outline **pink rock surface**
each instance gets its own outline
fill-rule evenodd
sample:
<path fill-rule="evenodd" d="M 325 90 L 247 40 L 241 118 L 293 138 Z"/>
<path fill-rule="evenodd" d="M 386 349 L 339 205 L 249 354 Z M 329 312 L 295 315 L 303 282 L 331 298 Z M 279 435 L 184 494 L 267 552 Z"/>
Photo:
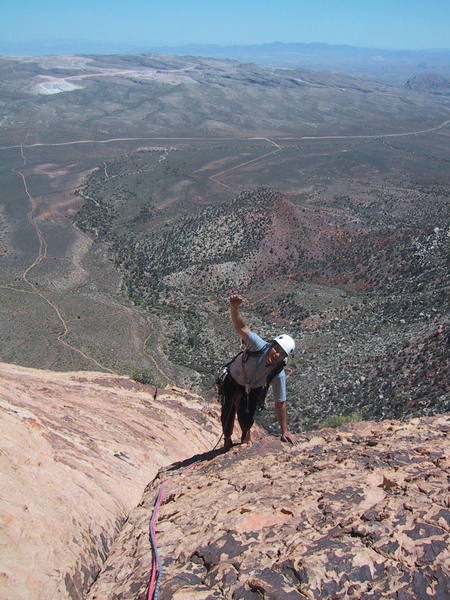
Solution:
<path fill-rule="evenodd" d="M 404 421 L 367 422 L 303 434 L 298 447 L 290 447 L 273 438 L 262 438 L 249 448 L 243 445 L 204 461 L 198 466 L 171 479 L 166 491 L 156 526 L 159 550 L 164 571 L 158 600 L 340 600 L 417 600 L 450 598 L 450 415 Z M 148 539 L 148 523 L 159 484 L 176 471 L 164 473 L 147 488 L 141 503 L 133 512 L 114 543 L 103 569 L 87 597 L 88 600 L 144 600 L 151 567 L 151 551 Z"/>
<path fill-rule="evenodd" d="M 84 598 L 108 554 L 113 541 L 132 509 L 138 504 L 146 485 L 161 467 L 212 448 L 221 434 L 217 417 L 198 396 L 174 389 L 156 390 L 150 386 L 143 386 L 123 377 L 90 372 L 76 373 L 58 373 L 31 369 L 0 363 L 0 538 L 0 599 L 5 600 L 56 600 Z"/>

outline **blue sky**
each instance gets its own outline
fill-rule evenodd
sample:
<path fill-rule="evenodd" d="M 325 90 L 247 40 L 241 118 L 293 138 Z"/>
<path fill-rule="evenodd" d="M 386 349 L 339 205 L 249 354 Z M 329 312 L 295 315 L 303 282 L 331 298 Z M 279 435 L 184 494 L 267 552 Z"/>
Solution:
<path fill-rule="evenodd" d="M 0 44 L 14 42 L 79 40 L 89 42 L 122 42 L 130 44 L 175 45 L 189 43 L 229 45 L 238 44 L 253 44 L 276 41 L 289 42 L 320 42 L 392 49 L 450 48 L 450 0 L 221 0 L 44 0 L 0 0 Z"/>

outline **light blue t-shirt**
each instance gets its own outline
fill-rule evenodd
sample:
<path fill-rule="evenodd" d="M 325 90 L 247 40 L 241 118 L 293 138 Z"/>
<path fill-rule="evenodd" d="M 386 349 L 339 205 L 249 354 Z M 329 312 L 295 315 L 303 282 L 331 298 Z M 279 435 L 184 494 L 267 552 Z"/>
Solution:
<path fill-rule="evenodd" d="M 248 385 L 252 388 L 258 388 L 266 385 L 268 375 L 273 371 L 276 364 L 266 365 L 266 358 L 270 348 L 269 346 L 264 352 L 257 356 L 249 356 L 244 363 L 242 354 L 229 366 L 229 371 L 233 379 L 239 384 L 243 386 Z M 271 382 L 274 400 L 280 402 L 286 401 L 286 375 L 284 369 L 275 376 Z M 250 332 L 246 340 L 244 340 L 245 348 L 251 351 L 257 351 L 262 349 L 268 343 L 255 333 Z"/>

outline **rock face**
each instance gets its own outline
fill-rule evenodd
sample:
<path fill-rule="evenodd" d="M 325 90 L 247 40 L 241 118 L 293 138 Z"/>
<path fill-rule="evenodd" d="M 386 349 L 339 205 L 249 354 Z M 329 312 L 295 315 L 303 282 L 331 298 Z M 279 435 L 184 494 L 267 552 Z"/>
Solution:
<path fill-rule="evenodd" d="M 361 422 L 338 430 L 326 429 L 302 435 L 298 447 L 289 447 L 274 438 L 264 437 L 250 447 L 240 446 L 214 457 L 210 453 L 202 463 L 188 471 L 167 471 L 147 487 L 142 502 L 132 514 L 116 540 L 103 569 L 87 597 L 91 600 L 144 600 L 151 567 L 151 553 L 148 540 L 148 523 L 159 484 L 174 474 L 167 483 L 156 527 L 159 551 L 164 569 L 158 600 L 225 600 L 364 599 L 396 598 L 401 600 L 444 599 L 450 595 L 450 497 L 448 485 L 450 470 L 450 415 L 404 421 Z"/>
<path fill-rule="evenodd" d="M 199 397 L 174 388 L 161 390 L 134 383 L 127 378 L 97 373 L 54 373 L 0 364 L 0 396 L 1 424 L 0 519 L 3 540 L 0 549 L 0 597 L 9 600 L 82 600 L 145 600 L 153 558 L 147 532 L 155 498 L 164 481 L 164 493 L 156 524 L 158 548 L 163 568 L 159 600 L 282 600 L 379 599 L 396 598 L 400 600 L 447 599 L 450 593 L 450 415 L 401 421 L 366 422 L 301 434 L 299 446 L 288 446 L 256 429 L 253 446 L 236 446 L 229 451 L 211 450 L 219 438 L 218 417 Z"/>
<path fill-rule="evenodd" d="M 145 486 L 163 466 L 213 447 L 220 435 L 217 418 L 205 405 L 200 397 L 175 389 L 158 390 L 132 382 L 128 378 L 89 372 L 59 373 L 29 369 L 0 363 L 0 411 L 1 415 L 0 474 L 0 598 L 10 600 L 83 599 L 96 577 L 116 535 L 141 497 Z"/>

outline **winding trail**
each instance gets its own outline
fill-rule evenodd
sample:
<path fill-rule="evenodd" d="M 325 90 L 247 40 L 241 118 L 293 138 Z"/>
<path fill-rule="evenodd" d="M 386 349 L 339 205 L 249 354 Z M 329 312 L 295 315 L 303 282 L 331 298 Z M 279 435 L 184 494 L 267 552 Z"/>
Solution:
<path fill-rule="evenodd" d="M 277 148 L 282 149 L 282 145 L 281 147 L 279 144 L 272 140 L 266 137 L 267 138 L 254 138 L 252 139 L 259 140 L 264 140 L 270 143 L 276 147 Z"/>
<path fill-rule="evenodd" d="M 48 257 L 48 244 L 42 232 L 37 223 L 35 212 L 37 208 L 37 203 L 30 193 L 25 175 L 23 172 L 16 170 L 22 181 L 25 193 L 30 204 L 31 208 L 27 215 L 27 220 L 33 228 L 39 242 L 38 254 L 34 260 L 24 271 L 21 276 L 23 280 L 32 290 L 25 290 L 12 286 L 0 285 L 0 289 L 4 289 L 18 293 L 25 293 L 38 296 L 52 308 L 61 324 L 63 328 L 62 332 L 57 336 L 56 340 L 88 361 L 93 363 L 102 370 L 118 375 L 119 373 L 113 370 L 101 363 L 95 358 L 71 344 L 65 338 L 70 334 L 70 329 L 60 307 L 35 286 L 28 278 L 29 273 L 45 259 Z M 169 382 L 171 381 L 170 376 L 162 370 L 153 356 L 147 351 L 146 346 L 148 340 L 151 334 L 149 334 L 143 343 L 142 351 L 153 363 L 157 371 Z M 105 179 L 107 180 L 116 176 L 109 176 L 106 162 L 103 162 L 104 167 Z M 158 162 L 165 160 L 170 150 L 166 149 L 162 149 L 164 152 Z M 81 196 L 92 201 L 99 206 L 96 199 L 86 195 L 81 192 Z M 23 145 L 20 145 L 20 152 L 25 166 L 26 162 L 26 158 L 23 151 Z"/>
<path fill-rule="evenodd" d="M 189 141 L 208 141 L 212 142 L 221 141 L 239 141 L 266 140 L 279 147 L 278 143 L 271 139 L 264 137 L 168 137 L 154 136 L 152 137 L 132 137 L 110 138 L 102 140 L 89 139 L 85 140 L 75 140 L 64 142 L 41 142 L 30 144 L 20 144 L 9 146 L 0 146 L 0 150 L 4 150 L 25 147 L 23 148 L 46 147 L 53 147 L 80 144 L 106 144 L 124 141 L 152 141 L 156 140 Z M 305 136 L 295 137 L 285 137 L 281 136 L 277 138 L 280 142 L 289 141 L 340 139 L 373 139 L 389 137 L 402 137 L 434 132 L 444 128 L 450 123 L 450 119 L 433 127 L 423 130 L 416 130 L 398 133 L 389 133 L 350 135 Z"/>
<path fill-rule="evenodd" d="M 70 332 L 70 330 L 64 317 L 60 309 L 56 304 L 46 297 L 43 293 L 36 289 L 32 290 L 24 290 L 10 286 L 0 285 L 0 289 L 4 289 L 16 292 L 17 293 L 25 293 L 38 296 L 52 308 L 56 314 L 63 327 L 63 331 L 57 336 L 57 341 L 65 346 L 72 351 L 76 352 L 88 361 L 93 363 L 98 367 L 113 374 L 119 375 L 119 373 L 102 364 L 94 358 L 71 344 L 64 339 Z"/>
<path fill-rule="evenodd" d="M 226 169 L 209 177 L 209 180 L 228 189 L 232 189 L 231 187 L 218 180 L 218 178 L 225 174 L 242 167 L 250 164 L 254 164 L 261 161 L 266 158 L 273 155 L 278 153 L 283 149 L 276 143 L 277 149 L 250 160 L 242 162 L 232 167 Z M 268 138 L 264 138 L 265 140 Z"/>
<path fill-rule="evenodd" d="M 28 273 L 42 261 L 47 255 L 48 245 L 41 231 L 37 225 L 34 215 L 37 206 L 35 201 L 29 192 L 26 180 L 24 175 L 20 170 L 15 172 L 21 177 L 26 195 L 27 195 L 31 208 L 27 215 L 27 220 L 34 229 L 39 242 L 39 246 L 38 255 L 30 266 L 22 273 L 22 279 L 35 290 L 35 286 L 27 278 Z"/>
<path fill-rule="evenodd" d="M 361 135 L 343 135 L 321 136 L 304 136 L 299 138 L 295 137 L 289 138 L 282 138 L 282 140 L 313 140 L 320 139 L 318 140 L 329 139 L 374 139 L 390 137 L 400 137 L 417 135 L 434 132 L 447 126 L 450 122 L 450 120 L 447 120 L 434 127 L 428 129 L 398 133 L 379 134 Z"/>
<path fill-rule="evenodd" d="M 47 257 L 48 245 L 37 223 L 36 217 L 34 215 L 36 208 L 36 201 L 30 194 L 25 175 L 20 171 L 14 171 L 21 177 L 26 195 L 31 206 L 30 210 L 27 214 L 27 219 L 34 229 L 39 242 L 39 248 L 37 256 L 31 264 L 26 268 L 22 274 L 22 278 L 25 283 L 31 287 L 31 290 L 24 290 L 10 286 L 0 285 L 0 289 L 5 289 L 19 293 L 28 293 L 39 297 L 51 307 L 55 313 L 64 330 L 57 336 L 57 341 L 64 345 L 69 349 L 77 353 L 88 361 L 93 363 L 98 367 L 113 374 L 118 374 L 117 372 L 107 367 L 91 356 L 74 346 L 64 339 L 70 332 L 67 322 L 63 315 L 61 310 L 57 304 L 51 300 L 32 283 L 28 278 L 28 274 Z M 21 155 L 25 162 L 25 159 L 22 146 L 21 147 Z"/>
<path fill-rule="evenodd" d="M 20 150 L 21 156 L 23 160 L 23 166 L 26 166 L 27 159 L 26 158 L 23 151 L 23 146 L 21 143 L 20 148 Z"/>
<path fill-rule="evenodd" d="M 143 347 L 142 348 L 144 355 L 151 359 L 151 360 L 155 366 L 156 369 L 167 381 L 169 383 L 171 382 L 171 378 L 162 370 L 153 356 L 153 355 L 149 354 L 146 347 L 148 341 L 152 334 L 151 332 L 145 339 L 143 343 Z"/>

